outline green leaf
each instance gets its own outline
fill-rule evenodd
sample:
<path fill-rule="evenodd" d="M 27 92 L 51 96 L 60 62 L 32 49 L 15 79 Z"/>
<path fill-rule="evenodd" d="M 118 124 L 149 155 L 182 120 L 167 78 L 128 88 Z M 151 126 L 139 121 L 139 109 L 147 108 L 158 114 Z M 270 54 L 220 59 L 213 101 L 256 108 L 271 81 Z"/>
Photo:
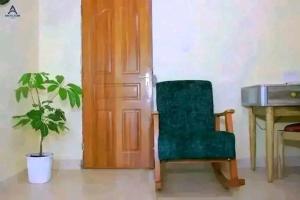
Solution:
<path fill-rule="evenodd" d="M 59 122 L 58 126 L 61 131 L 69 130 L 69 129 L 66 125 L 65 127 L 65 123 L 63 122 Z"/>
<path fill-rule="evenodd" d="M 27 113 L 27 115 L 30 119 L 35 120 L 41 120 L 41 119 L 43 112 L 40 110 L 31 110 L 31 111 Z"/>
<path fill-rule="evenodd" d="M 35 73 L 34 81 L 35 79 L 33 87 L 39 89 L 43 90 L 46 89 L 43 84 L 44 84 L 44 80 L 42 75 L 39 73 Z"/>
<path fill-rule="evenodd" d="M 65 100 L 67 97 L 67 90 L 63 88 L 60 88 L 59 91 L 59 95 L 62 100 Z"/>
<path fill-rule="evenodd" d="M 59 133 L 58 126 L 58 125 L 52 122 L 49 122 L 48 124 L 48 128 L 51 130 L 56 132 Z"/>
<path fill-rule="evenodd" d="M 52 106 L 46 105 L 44 106 L 47 110 L 52 111 L 55 109 L 51 107 Z"/>
<path fill-rule="evenodd" d="M 24 98 L 27 98 L 28 96 L 29 88 L 27 87 L 21 87 L 20 90 L 21 88 L 21 92 Z"/>
<path fill-rule="evenodd" d="M 82 89 L 78 86 L 74 84 L 71 83 L 67 85 L 72 89 L 73 89 L 74 93 L 75 91 L 76 93 L 81 95 L 82 93 Z"/>
<path fill-rule="evenodd" d="M 40 74 L 47 80 L 49 80 L 49 73 L 41 72 Z"/>
<path fill-rule="evenodd" d="M 19 116 L 14 116 L 11 118 L 16 119 L 27 117 L 26 115 L 21 115 Z"/>
<path fill-rule="evenodd" d="M 39 129 L 41 132 L 42 137 L 46 137 L 48 135 L 49 131 L 48 126 L 46 124 L 42 123 Z"/>
<path fill-rule="evenodd" d="M 77 107 L 80 108 L 81 103 L 80 96 L 77 94 L 75 94 L 75 98 Z"/>
<path fill-rule="evenodd" d="M 58 87 L 59 83 L 57 81 L 53 80 L 46 80 L 45 83 L 50 84 L 57 85 Z"/>
<path fill-rule="evenodd" d="M 58 75 L 57 74 L 56 79 L 58 82 L 58 83 L 62 83 L 64 80 L 64 76 L 60 75 Z"/>
<path fill-rule="evenodd" d="M 78 93 L 76 92 L 71 88 L 70 87 L 70 92 L 72 92 L 74 94 L 76 106 L 79 108 L 80 108 L 81 103 L 81 99 Z"/>
<path fill-rule="evenodd" d="M 22 120 L 21 120 L 12 127 L 15 128 L 22 124 Z"/>
<path fill-rule="evenodd" d="M 32 120 L 31 123 L 32 128 L 36 130 L 39 130 L 42 125 L 43 122 L 40 120 Z"/>
<path fill-rule="evenodd" d="M 14 125 L 14 128 L 21 125 L 24 126 L 28 124 L 31 120 L 27 118 L 25 119 L 21 119 L 18 123 Z"/>
<path fill-rule="evenodd" d="M 43 90 L 46 89 L 43 85 L 36 85 L 36 88 Z"/>
<path fill-rule="evenodd" d="M 21 89 L 20 88 L 16 90 L 16 98 L 17 102 L 20 102 L 21 94 Z"/>
<path fill-rule="evenodd" d="M 72 91 L 68 90 L 67 92 L 69 97 L 70 104 L 72 108 L 74 107 L 76 102 L 76 98 L 74 93 Z"/>
<path fill-rule="evenodd" d="M 58 85 L 52 85 L 48 86 L 48 92 L 52 92 L 58 88 Z"/>
<path fill-rule="evenodd" d="M 66 126 L 64 124 L 60 124 L 59 122 L 58 126 L 61 131 L 64 131 L 66 129 L 64 127 Z"/>
<path fill-rule="evenodd" d="M 60 109 L 56 109 L 55 111 L 55 115 L 59 116 L 59 118 L 65 121 L 66 121 L 66 119 L 64 111 L 63 111 Z"/>
<path fill-rule="evenodd" d="M 23 85 L 28 84 L 30 80 L 31 76 L 31 73 L 25 73 L 27 74 L 23 74 L 20 79 L 18 83 L 21 83 L 21 81 Z"/>
<path fill-rule="evenodd" d="M 43 82 L 43 78 L 41 74 L 37 73 L 35 75 L 35 81 L 36 85 L 40 85 L 43 84 L 44 80 Z"/>
<path fill-rule="evenodd" d="M 48 118 L 54 121 L 60 121 L 61 119 L 61 117 L 59 115 L 52 113 L 48 115 Z"/>

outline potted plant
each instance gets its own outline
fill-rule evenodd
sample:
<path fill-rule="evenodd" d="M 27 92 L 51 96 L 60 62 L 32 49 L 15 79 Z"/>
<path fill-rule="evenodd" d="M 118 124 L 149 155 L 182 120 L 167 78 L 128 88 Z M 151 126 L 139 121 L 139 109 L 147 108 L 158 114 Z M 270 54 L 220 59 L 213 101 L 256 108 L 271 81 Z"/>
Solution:
<path fill-rule="evenodd" d="M 44 183 L 49 181 L 51 177 L 53 154 L 51 153 L 45 153 L 43 150 L 43 142 L 50 133 L 61 133 L 67 130 L 65 112 L 55 104 L 54 100 L 68 101 L 72 108 L 81 106 L 82 89 L 77 85 L 72 83 L 64 84 L 64 76 L 59 75 L 52 77 L 47 73 L 41 72 L 43 73 L 26 73 L 22 75 L 18 83 L 18 87 L 15 91 L 17 103 L 24 99 L 29 99 L 32 103 L 28 111 L 24 114 L 12 117 L 17 121 L 14 127 L 21 127 L 28 126 L 40 135 L 39 152 L 26 155 L 27 157 L 28 178 L 30 183 Z"/>

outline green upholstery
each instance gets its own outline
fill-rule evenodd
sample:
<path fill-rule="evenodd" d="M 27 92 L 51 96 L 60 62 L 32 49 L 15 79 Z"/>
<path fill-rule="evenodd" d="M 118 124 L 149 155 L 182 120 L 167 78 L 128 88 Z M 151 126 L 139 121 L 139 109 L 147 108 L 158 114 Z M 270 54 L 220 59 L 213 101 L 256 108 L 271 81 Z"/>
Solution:
<path fill-rule="evenodd" d="M 165 161 L 170 160 L 193 159 L 222 159 L 235 158 L 235 139 L 234 134 L 219 131 L 218 133 L 214 129 L 214 118 L 212 86 L 209 81 L 188 80 L 190 81 L 172 81 L 162 82 L 157 84 L 157 106 L 159 114 L 159 140 L 158 144 L 159 150 L 159 159 Z"/>

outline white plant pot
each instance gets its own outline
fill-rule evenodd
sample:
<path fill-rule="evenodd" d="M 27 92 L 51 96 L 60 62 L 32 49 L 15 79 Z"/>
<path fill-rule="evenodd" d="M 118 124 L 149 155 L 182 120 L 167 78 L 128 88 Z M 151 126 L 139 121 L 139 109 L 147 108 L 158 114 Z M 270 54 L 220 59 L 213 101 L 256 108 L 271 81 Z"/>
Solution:
<path fill-rule="evenodd" d="M 44 152 L 43 157 L 38 157 L 39 154 L 35 154 L 37 153 L 33 154 L 30 154 L 26 155 L 27 159 L 28 179 L 29 182 L 32 183 L 45 183 L 49 181 L 51 179 L 52 173 L 53 154 L 51 153 L 45 153 Z"/>

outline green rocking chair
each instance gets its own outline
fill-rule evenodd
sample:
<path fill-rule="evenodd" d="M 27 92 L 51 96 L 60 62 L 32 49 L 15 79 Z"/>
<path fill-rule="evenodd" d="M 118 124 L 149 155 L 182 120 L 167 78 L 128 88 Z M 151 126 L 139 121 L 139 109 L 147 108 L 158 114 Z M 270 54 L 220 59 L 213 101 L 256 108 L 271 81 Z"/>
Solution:
<path fill-rule="evenodd" d="M 189 80 L 191 81 L 173 81 L 161 82 L 157 84 L 157 106 L 158 112 L 152 114 L 154 135 L 155 177 L 156 190 L 162 190 L 162 175 L 161 164 L 167 162 L 185 162 L 206 161 L 211 162 L 217 178 L 225 188 L 238 187 L 245 184 L 245 180 L 238 177 L 235 147 L 235 137 L 233 133 L 232 115 L 235 110 L 228 110 L 222 113 L 214 114 L 212 86 L 209 81 Z M 222 162 L 229 163 L 230 177 L 226 178 L 221 171 L 221 166 Z M 220 131 L 220 118 L 224 116 L 225 118 L 226 131 Z"/>

